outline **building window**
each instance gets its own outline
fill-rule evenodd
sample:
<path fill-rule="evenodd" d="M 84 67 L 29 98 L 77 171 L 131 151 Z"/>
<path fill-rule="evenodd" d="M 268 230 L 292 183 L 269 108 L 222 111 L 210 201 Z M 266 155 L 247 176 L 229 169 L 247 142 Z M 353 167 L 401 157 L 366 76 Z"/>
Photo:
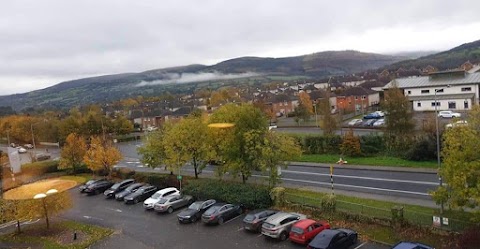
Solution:
<path fill-rule="evenodd" d="M 362 96 L 362 99 L 365 100 L 366 98 L 366 96 Z"/>
<path fill-rule="evenodd" d="M 468 92 L 472 91 L 472 88 L 470 87 L 465 87 L 461 88 L 461 91 L 464 92 Z"/>
<path fill-rule="evenodd" d="M 456 102 L 451 101 L 453 102 L 448 102 L 448 108 L 451 109 L 456 109 Z"/>
<path fill-rule="evenodd" d="M 442 89 L 435 89 L 436 93 L 443 93 L 444 91 L 443 87 Z"/>
<path fill-rule="evenodd" d="M 407 90 L 407 94 L 410 95 L 411 93 L 410 89 L 408 92 Z"/>
<path fill-rule="evenodd" d="M 423 94 L 427 94 L 430 93 L 430 90 L 421 90 L 422 95 Z"/>
<path fill-rule="evenodd" d="M 418 102 L 417 105 L 417 107 L 421 107 L 421 102 Z"/>
<path fill-rule="evenodd" d="M 435 107 L 435 102 L 431 102 L 431 106 L 434 107 Z M 441 106 L 441 103 L 440 102 L 436 102 L 437 107 L 438 106 Z"/>
<path fill-rule="evenodd" d="M 466 99 L 464 102 L 464 109 L 469 109 L 469 103 Z"/>
<path fill-rule="evenodd" d="M 355 100 L 358 100 L 358 96 L 355 96 Z"/>

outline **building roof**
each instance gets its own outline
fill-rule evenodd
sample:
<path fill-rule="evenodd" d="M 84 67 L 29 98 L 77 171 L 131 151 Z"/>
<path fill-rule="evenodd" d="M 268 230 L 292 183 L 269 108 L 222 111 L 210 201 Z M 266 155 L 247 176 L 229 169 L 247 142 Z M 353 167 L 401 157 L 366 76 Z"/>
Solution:
<path fill-rule="evenodd" d="M 347 88 L 346 90 L 341 93 L 336 96 L 360 96 L 373 94 L 378 92 L 360 86 L 356 86 L 356 87 Z"/>
<path fill-rule="evenodd" d="M 444 100 L 463 99 L 471 99 L 474 97 L 474 93 L 468 93 L 466 94 L 437 94 L 436 99 L 439 100 Z M 434 101 L 434 95 L 429 94 L 431 95 L 413 96 L 408 96 L 408 98 L 411 102 L 412 101 L 430 100 Z"/>
<path fill-rule="evenodd" d="M 399 88 L 410 88 L 440 86 L 470 84 L 480 83 L 480 73 L 471 73 L 471 74 L 463 72 L 461 75 L 459 71 L 455 71 L 453 72 L 445 72 L 433 74 L 426 76 L 417 77 L 401 78 L 395 79 L 389 82 L 384 88 L 385 89 L 391 88 L 395 85 Z"/>

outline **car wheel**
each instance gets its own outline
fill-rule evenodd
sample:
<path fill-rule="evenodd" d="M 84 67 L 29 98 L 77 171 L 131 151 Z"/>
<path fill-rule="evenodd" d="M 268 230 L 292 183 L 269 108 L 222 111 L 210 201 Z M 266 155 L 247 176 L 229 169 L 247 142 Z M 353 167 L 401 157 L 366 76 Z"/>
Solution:
<path fill-rule="evenodd" d="M 170 215 L 173 211 L 173 208 L 171 207 L 170 206 L 167 210 Z"/>
<path fill-rule="evenodd" d="M 191 217 L 191 222 L 194 223 L 197 221 L 197 217 L 195 215 Z"/>
<path fill-rule="evenodd" d="M 358 236 L 356 234 L 353 238 L 352 242 L 354 243 L 352 244 L 356 244 L 358 240 Z"/>
<path fill-rule="evenodd" d="M 218 224 L 221 225 L 225 222 L 224 221 L 223 217 L 220 217 L 218 220 Z"/>
<path fill-rule="evenodd" d="M 280 237 L 279 237 L 281 241 L 285 241 L 286 240 L 288 236 L 286 232 L 282 232 L 280 235 Z"/>
<path fill-rule="evenodd" d="M 140 201 L 138 199 L 134 199 L 133 203 L 134 201 L 134 204 L 136 204 Z"/>

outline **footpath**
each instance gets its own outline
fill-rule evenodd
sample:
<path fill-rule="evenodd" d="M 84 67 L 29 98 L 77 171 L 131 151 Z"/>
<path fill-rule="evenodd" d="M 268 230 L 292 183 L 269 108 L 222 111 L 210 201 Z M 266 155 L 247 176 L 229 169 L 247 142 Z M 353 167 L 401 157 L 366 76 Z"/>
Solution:
<path fill-rule="evenodd" d="M 350 169 L 355 170 L 355 169 L 362 170 L 385 171 L 403 172 L 432 173 L 437 173 L 438 171 L 437 169 L 427 168 L 404 167 L 392 166 L 378 166 L 364 165 L 344 164 L 340 165 L 338 164 L 334 164 L 333 163 L 334 167 L 338 167 Z M 331 164 L 323 163 L 301 162 L 290 162 L 289 165 L 296 166 L 311 167 L 315 167 L 330 168 Z"/>

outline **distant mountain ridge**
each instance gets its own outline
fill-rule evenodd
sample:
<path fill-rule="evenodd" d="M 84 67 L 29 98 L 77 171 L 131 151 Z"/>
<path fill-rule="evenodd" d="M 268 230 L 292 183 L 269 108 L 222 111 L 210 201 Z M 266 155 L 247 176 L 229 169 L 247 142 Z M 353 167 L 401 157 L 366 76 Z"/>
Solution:
<path fill-rule="evenodd" d="M 378 68 L 401 60 L 403 57 L 362 52 L 350 50 L 343 51 L 327 51 L 300 56 L 277 58 L 249 57 L 242 57 L 228 60 L 209 66 L 196 64 L 184 66 L 150 70 L 138 73 L 127 73 L 85 78 L 63 82 L 51 87 L 22 94 L 0 96 L 0 106 L 11 106 L 18 111 L 30 107 L 39 107 L 68 108 L 72 106 L 113 101 L 131 96 L 158 94 L 167 89 L 178 90 L 177 86 L 168 88 L 163 82 L 175 82 L 186 74 L 193 78 L 197 75 L 204 76 L 199 78 L 194 82 L 201 82 L 218 81 L 215 77 L 219 75 L 221 79 L 226 78 L 268 76 L 289 76 L 322 77 L 355 73 Z M 158 84 L 147 84 L 150 82 L 161 82 Z M 186 85 L 181 87 L 189 89 Z"/>

